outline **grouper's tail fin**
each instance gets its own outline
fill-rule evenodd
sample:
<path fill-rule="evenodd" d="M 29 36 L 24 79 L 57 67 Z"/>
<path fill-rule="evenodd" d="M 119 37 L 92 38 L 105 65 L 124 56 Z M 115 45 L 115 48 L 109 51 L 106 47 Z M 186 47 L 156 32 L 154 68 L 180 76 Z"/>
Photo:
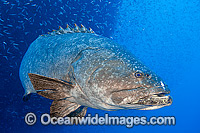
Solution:
<path fill-rule="evenodd" d="M 28 74 L 31 82 L 34 88 L 38 94 L 46 98 L 54 100 L 52 103 L 50 110 L 50 112 L 51 116 L 58 117 L 63 117 L 68 115 L 72 113 L 72 114 L 76 114 L 76 116 L 81 115 L 81 116 L 85 115 L 87 108 L 81 109 L 80 111 L 79 107 L 82 105 L 76 104 L 78 103 L 68 101 L 67 99 L 69 98 L 73 98 L 70 93 L 71 91 L 74 87 L 75 86 L 69 83 L 55 78 L 51 78 L 43 76 L 36 74 L 30 73 Z"/>

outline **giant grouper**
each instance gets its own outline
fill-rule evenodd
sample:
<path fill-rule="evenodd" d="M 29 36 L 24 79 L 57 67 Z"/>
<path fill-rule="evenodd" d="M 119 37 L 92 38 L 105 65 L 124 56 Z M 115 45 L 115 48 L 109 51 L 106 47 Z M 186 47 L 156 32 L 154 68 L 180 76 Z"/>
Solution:
<path fill-rule="evenodd" d="M 98 109 L 111 111 L 115 110 L 128 109 L 149 110 L 156 109 L 166 106 L 172 105 L 172 98 L 169 96 L 170 90 L 162 79 L 144 65 L 128 50 L 108 38 L 95 34 L 91 27 L 88 31 L 82 24 L 80 28 L 75 24 L 75 28 L 71 28 L 68 24 L 66 29 L 61 28 L 45 35 L 39 36 L 30 46 L 25 54 L 21 63 L 19 75 L 23 86 L 25 90 L 24 99 L 26 101 L 31 93 L 36 93 L 46 98 L 53 100 L 50 110 L 51 116 L 60 117 L 64 117 L 73 114 L 73 116 L 85 116 L 88 107 Z"/>

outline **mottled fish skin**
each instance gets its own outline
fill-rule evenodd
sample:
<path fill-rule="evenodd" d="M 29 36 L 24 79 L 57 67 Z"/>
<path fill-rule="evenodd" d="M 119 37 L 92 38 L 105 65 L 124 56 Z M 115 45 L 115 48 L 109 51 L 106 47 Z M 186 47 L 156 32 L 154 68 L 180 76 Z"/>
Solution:
<path fill-rule="evenodd" d="M 105 110 L 132 109 L 155 109 L 172 104 L 171 97 L 167 96 L 162 104 L 158 102 L 153 105 L 150 99 L 153 95 L 160 94 L 168 94 L 169 90 L 164 82 L 154 73 L 145 66 L 130 52 L 118 44 L 107 38 L 96 34 L 88 33 L 67 33 L 65 34 L 40 36 L 31 44 L 22 61 L 20 68 L 20 78 L 25 89 L 25 94 L 36 93 L 27 74 L 32 73 L 73 83 L 74 87 L 70 92 L 72 97 L 66 98 L 66 100 L 88 107 Z M 142 99 L 146 100 L 141 101 Z"/>

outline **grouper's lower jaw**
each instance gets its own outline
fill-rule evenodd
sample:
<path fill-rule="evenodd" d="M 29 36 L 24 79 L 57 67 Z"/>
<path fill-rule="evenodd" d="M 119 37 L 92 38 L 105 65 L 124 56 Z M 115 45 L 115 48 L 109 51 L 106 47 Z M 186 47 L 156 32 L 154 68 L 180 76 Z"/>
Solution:
<path fill-rule="evenodd" d="M 172 97 L 170 96 L 160 95 L 154 94 L 156 95 L 153 95 L 150 97 L 143 99 L 139 100 L 137 104 L 142 105 L 147 105 L 148 107 L 140 109 L 138 110 L 152 110 L 161 108 L 165 106 L 170 106 L 172 103 Z"/>

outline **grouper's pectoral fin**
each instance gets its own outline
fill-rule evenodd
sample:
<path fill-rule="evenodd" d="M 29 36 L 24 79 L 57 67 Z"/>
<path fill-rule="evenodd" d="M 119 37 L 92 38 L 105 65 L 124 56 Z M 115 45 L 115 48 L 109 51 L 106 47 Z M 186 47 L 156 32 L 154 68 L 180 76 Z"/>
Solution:
<path fill-rule="evenodd" d="M 38 94 L 46 98 L 54 100 L 50 108 L 50 113 L 51 117 L 64 117 L 69 115 L 69 117 L 75 116 L 77 117 L 81 117 L 85 116 L 87 109 L 87 107 L 81 108 L 79 104 L 72 102 L 71 102 L 66 99 L 72 97 L 69 91 L 75 87 L 72 84 L 65 81 L 59 80 L 60 79 L 51 78 L 43 76 L 37 74 L 29 73 L 29 77 L 34 88 Z"/>
<path fill-rule="evenodd" d="M 30 73 L 28 74 L 32 84 L 37 93 L 42 96 L 49 99 L 56 100 L 65 99 L 63 98 L 71 97 L 70 92 L 70 90 L 74 88 L 74 86 L 73 85 L 58 79 L 52 78 L 47 77 L 36 74 Z"/>

